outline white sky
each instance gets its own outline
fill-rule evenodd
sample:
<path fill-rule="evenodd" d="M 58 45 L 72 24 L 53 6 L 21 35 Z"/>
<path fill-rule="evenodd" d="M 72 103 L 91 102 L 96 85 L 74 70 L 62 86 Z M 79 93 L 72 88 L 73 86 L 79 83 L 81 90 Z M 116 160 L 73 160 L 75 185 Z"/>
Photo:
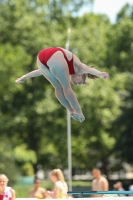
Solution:
<path fill-rule="evenodd" d="M 133 5 L 133 0 L 94 0 L 94 4 L 92 10 L 95 13 L 100 13 L 108 15 L 108 16 L 113 24 L 114 21 L 115 23 L 116 16 L 117 14 L 126 3 L 130 3 L 128 4 Z M 82 15 L 86 12 L 88 12 L 88 8 L 86 7 L 81 10 L 83 11 L 80 11 L 81 16 Z"/>

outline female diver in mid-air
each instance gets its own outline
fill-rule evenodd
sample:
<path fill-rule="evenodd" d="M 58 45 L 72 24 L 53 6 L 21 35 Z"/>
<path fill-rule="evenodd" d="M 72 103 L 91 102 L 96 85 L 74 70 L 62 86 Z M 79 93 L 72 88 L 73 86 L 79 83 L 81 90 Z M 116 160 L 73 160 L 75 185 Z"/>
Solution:
<path fill-rule="evenodd" d="M 86 65 L 80 61 L 78 57 L 77 57 L 69 51 L 65 49 L 58 47 L 54 47 L 56 48 L 47 48 L 42 50 L 38 53 L 37 60 L 38 69 L 31 72 L 22 76 L 22 77 L 16 79 L 15 83 L 23 83 L 26 79 L 43 75 L 53 86 L 55 88 L 55 92 L 56 96 L 59 101 L 65 108 L 69 110 L 71 117 L 75 120 L 82 122 L 86 119 L 85 118 L 83 114 L 77 99 L 71 87 L 70 81 L 75 85 L 86 84 L 86 79 L 87 77 L 93 79 L 100 77 L 100 78 L 104 79 L 109 77 L 109 74 L 106 72 L 101 72 L 97 70 Z M 69 77 L 70 74 L 70 79 Z"/>

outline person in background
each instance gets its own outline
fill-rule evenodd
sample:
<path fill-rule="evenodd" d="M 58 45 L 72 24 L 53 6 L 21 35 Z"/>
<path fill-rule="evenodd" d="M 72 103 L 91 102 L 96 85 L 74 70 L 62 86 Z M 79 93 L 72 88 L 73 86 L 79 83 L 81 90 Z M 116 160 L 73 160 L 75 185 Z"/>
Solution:
<path fill-rule="evenodd" d="M 35 198 L 42 199 L 46 198 L 47 194 L 45 189 L 41 187 L 40 188 L 41 180 L 37 178 L 35 178 L 34 183 L 34 188 L 30 190 L 28 197 L 29 198 Z"/>
<path fill-rule="evenodd" d="M 124 191 L 125 189 L 123 187 L 122 182 L 118 182 L 113 185 L 114 190 L 120 191 Z M 121 194 L 118 195 L 121 197 L 123 197 L 127 195 Z"/>
<path fill-rule="evenodd" d="M 50 176 L 51 179 L 54 184 L 54 188 L 53 191 L 47 191 L 47 198 L 54 198 L 56 199 L 59 198 L 57 199 L 62 198 L 68 198 L 67 191 L 68 193 L 68 187 L 66 182 L 65 182 L 63 174 L 61 170 L 59 169 L 55 169 L 51 171 Z"/>
<path fill-rule="evenodd" d="M 108 191 L 109 185 L 108 181 L 105 177 L 101 175 L 101 173 L 100 169 L 96 168 L 95 167 L 92 171 L 92 175 L 94 179 L 93 178 L 92 185 L 92 191 Z M 95 194 L 90 197 L 96 197 L 94 198 L 99 197 L 103 197 L 103 194 L 97 194 L 95 195 Z"/>
<path fill-rule="evenodd" d="M 9 180 L 5 174 L 0 174 L 0 200 L 15 200 L 16 196 L 15 194 L 15 190 L 10 187 L 7 186 Z"/>

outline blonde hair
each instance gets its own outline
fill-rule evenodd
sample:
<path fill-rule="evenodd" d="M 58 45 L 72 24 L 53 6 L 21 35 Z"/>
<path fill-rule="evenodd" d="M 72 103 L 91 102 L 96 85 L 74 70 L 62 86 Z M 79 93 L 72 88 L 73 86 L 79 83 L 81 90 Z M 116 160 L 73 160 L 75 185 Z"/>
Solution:
<path fill-rule="evenodd" d="M 0 178 L 5 178 L 8 183 L 9 180 L 5 174 L 0 174 Z"/>
<path fill-rule="evenodd" d="M 64 176 L 61 170 L 59 169 L 55 169 L 51 171 L 50 173 L 51 174 L 49 175 L 56 176 L 59 181 L 64 182 Z"/>

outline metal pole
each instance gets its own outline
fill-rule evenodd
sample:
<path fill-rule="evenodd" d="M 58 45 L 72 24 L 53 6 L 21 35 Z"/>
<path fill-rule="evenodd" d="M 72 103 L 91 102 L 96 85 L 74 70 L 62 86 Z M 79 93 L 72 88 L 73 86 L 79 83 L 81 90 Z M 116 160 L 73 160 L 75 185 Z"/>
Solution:
<path fill-rule="evenodd" d="M 69 190 L 72 190 L 72 160 L 71 145 L 71 119 L 69 111 L 67 109 L 67 141 L 68 157 L 68 184 Z M 65 48 L 68 50 L 69 50 L 70 36 L 71 30 L 70 27 L 67 31 L 67 35 L 66 46 Z"/>
<path fill-rule="evenodd" d="M 67 130 L 68 144 L 68 184 L 69 190 L 72 190 L 72 159 L 71 156 L 72 158 L 71 153 L 71 120 L 69 111 L 67 109 Z"/>

